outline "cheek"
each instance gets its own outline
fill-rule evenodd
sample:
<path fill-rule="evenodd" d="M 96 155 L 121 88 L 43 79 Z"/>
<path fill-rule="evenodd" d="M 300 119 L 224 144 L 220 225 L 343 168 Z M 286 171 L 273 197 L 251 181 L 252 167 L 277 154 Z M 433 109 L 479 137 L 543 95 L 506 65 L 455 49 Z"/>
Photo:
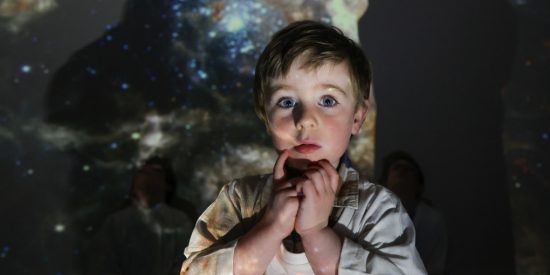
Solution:
<path fill-rule="evenodd" d="M 286 144 L 290 142 L 290 135 L 292 127 L 292 120 L 289 120 L 282 117 L 270 117 L 270 120 L 268 124 L 270 134 L 274 145 L 278 150 L 287 149 L 288 145 Z"/>
<path fill-rule="evenodd" d="M 274 135 L 280 135 L 285 132 L 290 128 L 291 122 L 287 117 L 283 116 L 278 116 L 277 115 L 269 117 L 269 121 L 268 125 L 271 133 Z"/>
<path fill-rule="evenodd" d="M 328 132 L 331 140 L 334 145 L 339 144 L 338 148 L 333 148 L 340 150 L 342 146 L 342 148 L 347 148 L 348 143 L 351 136 L 352 123 L 349 119 L 340 117 L 326 117 L 323 121 L 324 127 L 324 131 Z"/>
<path fill-rule="evenodd" d="M 331 115 L 329 116 L 325 116 L 323 120 L 323 125 L 325 129 L 332 132 L 333 133 L 339 133 L 342 135 L 352 134 L 351 133 L 353 125 L 353 118 L 349 118 L 348 116 L 341 115 L 337 115 L 335 116 Z"/>

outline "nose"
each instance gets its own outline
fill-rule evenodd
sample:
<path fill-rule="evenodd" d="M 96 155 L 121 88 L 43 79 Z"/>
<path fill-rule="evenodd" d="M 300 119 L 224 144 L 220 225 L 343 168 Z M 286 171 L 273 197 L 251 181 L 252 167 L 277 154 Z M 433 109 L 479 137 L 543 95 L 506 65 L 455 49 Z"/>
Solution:
<path fill-rule="evenodd" d="M 297 128 L 299 129 L 312 128 L 316 126 L 317 124 L 317 120 L 316 115 L 314 109 L 314 107 L 308 107 L 301 104 L 294 109 L 294 120 Z"/>

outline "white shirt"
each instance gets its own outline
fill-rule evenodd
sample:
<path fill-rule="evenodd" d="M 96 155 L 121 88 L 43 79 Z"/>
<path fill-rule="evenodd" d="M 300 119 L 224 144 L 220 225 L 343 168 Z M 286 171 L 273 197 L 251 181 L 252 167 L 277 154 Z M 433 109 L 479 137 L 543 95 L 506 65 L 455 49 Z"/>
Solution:
<path fill-rule="evenodd" d="M 290 252 L 281 244 L 280 248 L 278 252 L 268 267 L 265 273 L 267 275 L 277 275 L 290 274 L 297 275 L 314 274 L 311 266 L 309 263 L 305 253 L 294 253 Z"/>

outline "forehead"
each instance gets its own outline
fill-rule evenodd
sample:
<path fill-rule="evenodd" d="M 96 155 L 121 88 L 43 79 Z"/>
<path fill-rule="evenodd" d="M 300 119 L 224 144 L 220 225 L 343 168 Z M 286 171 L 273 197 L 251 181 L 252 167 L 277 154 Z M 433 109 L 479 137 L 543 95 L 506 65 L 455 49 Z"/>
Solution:
<path fill-rule="evenodd" d="M 336 63 L 332 62 L 314 63 L 308 62 L 301 57 L 298 57 L 291 65 L 288 71 L 280 76 L 272 78 L 270 82 L 270 89 L 272 93 L 283 88 L 287 88 L 328 87 L 333 87 L 341 90 L 345 92 L 352 92 L 352 83 L 348 63 L 344 61 Z"/>

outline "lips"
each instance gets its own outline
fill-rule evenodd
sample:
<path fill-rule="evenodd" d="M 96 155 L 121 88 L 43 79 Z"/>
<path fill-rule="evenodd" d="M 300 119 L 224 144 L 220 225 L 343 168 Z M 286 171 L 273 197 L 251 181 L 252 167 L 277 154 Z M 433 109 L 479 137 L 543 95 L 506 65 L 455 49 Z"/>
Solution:
<path fill-rule="evenodd" d="M 313 144 L 300 144 L 302 145 L 295 146 L 294 149 L 296 151 L 303 154 L 313 153 L 314 152 L 321 148 L 319 145 Z"/>

